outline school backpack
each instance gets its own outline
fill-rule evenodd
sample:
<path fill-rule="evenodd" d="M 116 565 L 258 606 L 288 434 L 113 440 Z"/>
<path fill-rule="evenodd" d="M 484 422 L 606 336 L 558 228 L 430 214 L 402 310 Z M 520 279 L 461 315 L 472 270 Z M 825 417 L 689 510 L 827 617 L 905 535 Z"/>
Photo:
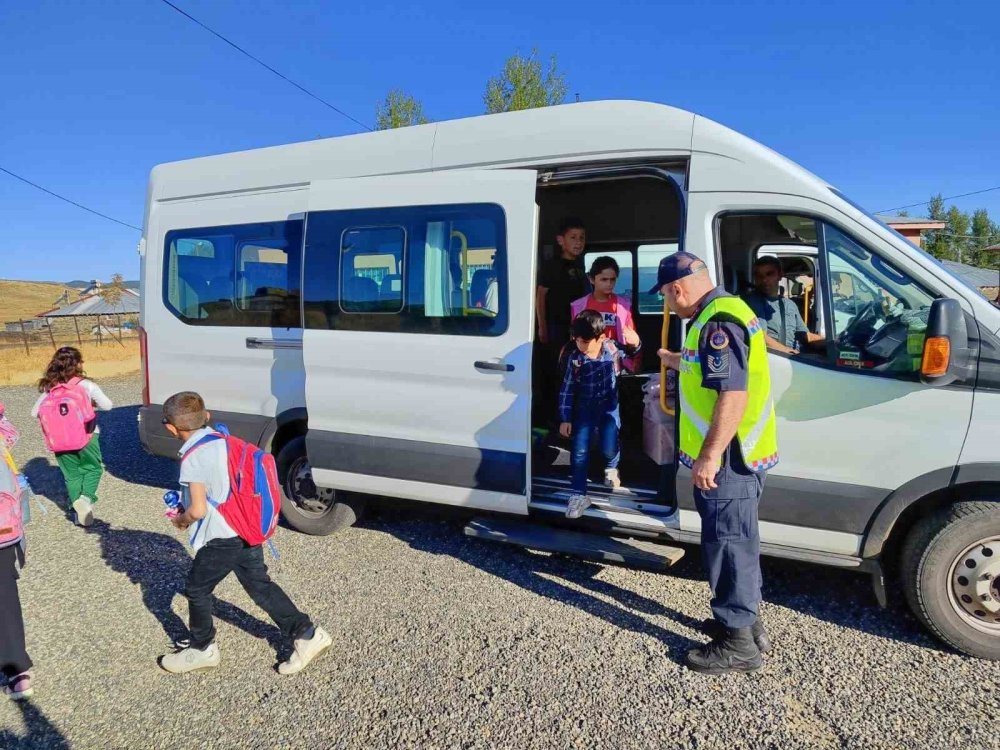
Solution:
<path fill-rule="evenodd" d="M 8 467 L 7 463 L 0 461 L 0 549 L 15 545 L 23 539 L 24 515 L 24 502 L 22 496 L 22 491 L 16 476 Z"/>
<path fill-rule="evenodd" d="M 56 384 L 47 393 L 39 408 L 38 415 L 48 448 L 54 452 L 78 451 L 85 447 L 91 438 L 88 428 L 96 418 L 90 394 L 81 386 L 82 378 L 76 377 L 64 383 Z"/>
<path fill-rule="evenodd" d="M 223 517 L 232 530 L 251 546 L 261 545 L 272 537 L 276 529 L 280 510 L 281 493 L 274 457 L 253 444 L 231 435 L 225 425 L 220 424 L 215 426 L 218 432 L 203 436 L 183 455 L 182 462 L 196 450 L 219 439 L 225 441 L 230 489 L 230 495 L 222 501 L 208 500 Z"/>

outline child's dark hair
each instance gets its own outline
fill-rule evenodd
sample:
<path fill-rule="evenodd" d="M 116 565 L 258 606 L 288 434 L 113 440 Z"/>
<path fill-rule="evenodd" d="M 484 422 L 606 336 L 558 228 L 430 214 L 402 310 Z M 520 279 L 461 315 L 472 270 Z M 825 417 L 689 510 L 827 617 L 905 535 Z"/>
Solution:
<path fill-rule="evenodd" d="M 566 217 L 561 220 L 557 234 L 558 236 L 562 236 L 572 229 L 586 229 L 584 222 L 578 217 Z"/>
<path fill-rule="evenodd" d="M 47 392 L 57 385 L 68 381 L 76 377 L 82 378 L 86 377 L 83 368 L 83 361 L 81 352 L 76 347 L 66 346 L 57 350 L 48 364 L 44 374 L 37 384 L 39 392 Z"/>
<path fill-rule="evenodd" d="M 783 271 L 781 262 L 776 256 L 761 256 L 754 261 L 753 265 L 753 269 L 757 269 L 758 267 L 771 266 L 775 268 L 780 274 Z"/>
<path fill-rule="evenodd" d="M 198 393 L 189 391 L 177 393 L 168 398 L 164 404 L 163 409 L 164 419 L 178 429 L 185 431 L 192 431 L 200 429 L 207 424 L 204 401 Z"/>
<path fill-rule="evenodd" d="M 572 339 L 580 338 L 586 341 L 594 340 L 603 334 L 605 330 L 605 323 L 602 314 L 596 311 L 587 309 L 580 312 L 572 322 L 571 329 Z"/>
<path fill-rule="evenodd" d="M 618 263 L 611 256 L 600 256 L 594 259 L 588 274 L 592 279 L 608 269 L 613 269 L 616 276 L 620 276 L 620 268 Z"/>

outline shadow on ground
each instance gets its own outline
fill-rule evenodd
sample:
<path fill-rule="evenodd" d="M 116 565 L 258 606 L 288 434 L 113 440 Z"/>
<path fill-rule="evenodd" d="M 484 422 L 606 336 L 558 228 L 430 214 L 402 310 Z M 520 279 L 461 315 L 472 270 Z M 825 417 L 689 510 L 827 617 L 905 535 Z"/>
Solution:
<path fill-rule="evenodd" d="M 126 576 L 132 583 L 139 586 L 144 607 L 157 619 L 171 644 L 189 638 L 187 626 L 171 607 L 174 597 L 183 592 L 191 560 L 187 550 L 178 540 L 166 534 L 132 529 L 117 529 L 98 519 L 86 532 L 99 536 L 102 558 L 111 569 Z M 217 618 L 242 630 L 254 637 L 266 640 L 274 649 L 280 660 L 284 657 L 287 647 L 278 628 L 260 620 L 234 604 L 216 598 L 214 612 Z"/>
<path fill-rule="evenodd" d="M 624 630 L 649 634 L 663 642 L 675 659 L 681 659 L 693 642 L 687 637 L 649 621 L 646 616 L 664 617 L 683 627 L 697 630 L 701 620 L 674 608 L 595 577 L 605 566 L 574 558 L 532 552 L 516 546 L 465 537 L 461 529 L 473 515 L 468 511 L 386 500 L 368 507 L 375 510 L 362 527 L 392 535 L 421 551 L 450 556 L 537 594 L 578 608 Z M 786 608 L 833 624 L 873 635 L 940 651 L 945 649 L 924 630 L 900 601 L 883 610 L 877 606 L 868 575 L 810 564 L 767 557 L 762 559 L 764 609 L 769 605 Z M 687 551 L 684 558 L 667 573 L 646 573 L 704 581 L 699 546 L 679 545 Z M 710 616 L 708 587 L 706 582 L 704 616 Z"/>

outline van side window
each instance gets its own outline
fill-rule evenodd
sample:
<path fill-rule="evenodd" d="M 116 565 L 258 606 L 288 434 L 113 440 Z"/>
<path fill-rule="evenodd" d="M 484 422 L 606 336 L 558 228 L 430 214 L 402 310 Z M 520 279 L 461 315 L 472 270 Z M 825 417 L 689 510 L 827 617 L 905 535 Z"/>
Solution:
<path fill-rule="evenodd" d="M 291 221 L 173 230 L 167 233 L 164 254 L 163 296 L 167 307 L 180 320 L 192 325 L 300 328 L 300 267 L 303 221 Z"/>
<path fill-rule="evenodd" d="M 643 314 L 662 314 L 664 309 L 663 295 L 658 292 L 650 293 L 650 289 L 656 284 L 659 264 L 662 259 L 678 251 L 678 243 L 673 243 L 639 245 L 637 249 L 638 284 L 638 313 Z"/>
<path fill-rule="evenodd" d="M 502 208 L 492 204 L 474 204 L 313 212 L 308 218 L 304 275 L 305 327 L 314 329 L 347 330 L 493 336 L 501 335 L 507 328 L 507 288 L 505 223 Z"/>

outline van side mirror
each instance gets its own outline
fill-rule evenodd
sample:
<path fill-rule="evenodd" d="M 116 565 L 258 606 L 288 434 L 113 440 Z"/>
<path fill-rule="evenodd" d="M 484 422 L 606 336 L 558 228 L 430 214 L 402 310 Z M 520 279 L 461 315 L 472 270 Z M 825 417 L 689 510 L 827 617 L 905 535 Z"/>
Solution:
<path fill-rule="evenodd" d="M 936 299 L 930 308 L 921 364 L 921 382 L 928 385 L 940 386 L 967 379 L 971 374 L 970 363 L 971 359 L 965 315 L 958 301 L 954 299 Z"/>

